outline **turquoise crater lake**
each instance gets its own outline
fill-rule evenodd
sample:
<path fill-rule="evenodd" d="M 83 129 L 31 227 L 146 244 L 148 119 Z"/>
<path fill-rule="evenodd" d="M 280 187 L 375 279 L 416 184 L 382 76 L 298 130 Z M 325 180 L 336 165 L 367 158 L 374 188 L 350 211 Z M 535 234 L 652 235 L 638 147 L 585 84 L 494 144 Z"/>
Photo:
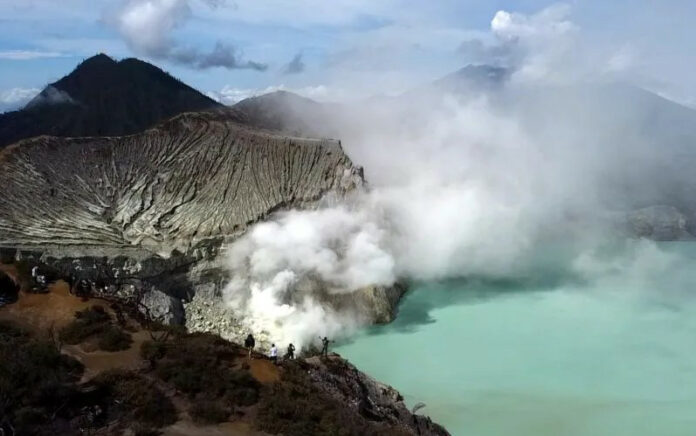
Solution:
<path fill-rule="evenodd" d="M 640 240 L 604 255 L 575 254 L 565 266 L 543 262 L 523 277 L 501 280 L 477 279 L 413 283 L 394 324 L 364 329 L 336 350 L 367 373 L 401 391 L 410 407 L 421 400 L 427 405 L 423 411 L 458 436 L 688 436 L 696 435 L 696 242 L 657 245 Z"/>

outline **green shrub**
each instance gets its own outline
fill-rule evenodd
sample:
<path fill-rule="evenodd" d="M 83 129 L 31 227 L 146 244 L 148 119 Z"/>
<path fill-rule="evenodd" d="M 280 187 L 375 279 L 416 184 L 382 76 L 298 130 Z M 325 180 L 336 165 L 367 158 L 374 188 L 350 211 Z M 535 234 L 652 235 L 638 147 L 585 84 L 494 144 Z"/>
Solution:
<path fill-rule="evenodd" d="M 204 400 L 202 401 L 198 401 L 194 403 L 190 410 L 190 414 L 194 421 L 200 424 L 215 424 L 227 421 L 229 417 L 230 413 L 229 409 L 220 404 L 220 402 L 208 400 Z"/>
<path fill-rule="evenodd" d="M 60 340 L 66 344 L 75 345 L 83 342 L 90 337 L 100 334 L 111 321 L 111 318 L 102 306 L 97 305 L 75 313 L 75 320 L 60 330 L 59 335 Z"/>
<path fill-rule="evenodd" d="M 112 398 L 111 412 L 112 418 L 122 419 L 126 422 L 138 423 L 157 428 L 172 424 L 177 420 L 176 410 L 170 399 L 165 396 L 159 389 L 140 376 L 132 372 L 117 370 L 104 372 L 94 379 L 94 383 L 104 389 L 108 396 Z"/>
<path fill-rule="evenodd" d="M 128 349 L 132 343 L 132 336 L 118 327 L 112 324 L 112 318 L 102 306 L 97 305 L 75 313 L 75 320 L 60 330 L 59 337 L 62 342 L 72 345 L 80 344 L 92 337 L 96 337 L 99 349 L 106 351 L 118 351 Z"/>
<path fill-rule="evenodd" d="M 158 341 L 146 341 L 141 344 L 140 353 L 142 358 L 151 362 L 154 362 L 164 357 L 166 352 L 167 343 Z"/>
<path fill-rule="evenodd" d="M 83 371 L 82 365 L 74 359 L 61 354 L 52 342 L 33 338 L 25 332 L 10 324 L 0 323 L 0 416 L 14 423 L 18 434 L 46 434 L 47 429 L 42 427 L 56 417 L 71 418 L 75 410 L 79 393 L 75 386 Z"/>
<path fill-rule="evenodd" d="M 98 346 L 101 350 L 108 351 L 116 351 L 125 350 L 129 348 L 133 342 L 130 334 L 125 332 L 121 329 L 110 324 L 109 326 L 105 327 L 98 336 Z"/>
<path fill-rule="evenodd" d="M 191 398 L 197 397 L 212 401 L 220 400 L 231 405 L 249 406 L 258 401 L 260 385 L 247 371 L 232 368 L 232 364 L 237 358 L 241 349 L 237 346 L 211 334 L 194 334 L 177 337 L 166 343 L 149 343 L 141 348 L 141 355 L 156 363 L 156 375 L 163 380 L 174 385 L 177 389 L 186 394 Z"/>

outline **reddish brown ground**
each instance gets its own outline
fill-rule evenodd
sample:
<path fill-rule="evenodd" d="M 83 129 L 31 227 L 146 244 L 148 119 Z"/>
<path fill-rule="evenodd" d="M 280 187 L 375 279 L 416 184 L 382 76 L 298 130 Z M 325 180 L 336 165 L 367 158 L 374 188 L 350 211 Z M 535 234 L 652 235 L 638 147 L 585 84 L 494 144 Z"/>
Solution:
<path fill-rule="evenodd" d="M 100 303 L 96 300 L 83 301 L 69 293 L 68 284 L 62 280 L 50 285 L 48 294 L 34 294 L 20 291 L 19 299 L 16 303 L 8 305 L 0 309 L 0 320 L 10 321 L 32 331 L 48 331 L 52 326 L 56 329 L 63 327 L 74 319 L 75 312 Z"/>
<path fill-rule="evenodd" d="M 262 384 L 271 384 L 280 381 L 280 375 L 278 367 L 269 360 L 264 359 L 255 358 L 247 362 L 250 367 L 250 372 L 252 376 Z"/>

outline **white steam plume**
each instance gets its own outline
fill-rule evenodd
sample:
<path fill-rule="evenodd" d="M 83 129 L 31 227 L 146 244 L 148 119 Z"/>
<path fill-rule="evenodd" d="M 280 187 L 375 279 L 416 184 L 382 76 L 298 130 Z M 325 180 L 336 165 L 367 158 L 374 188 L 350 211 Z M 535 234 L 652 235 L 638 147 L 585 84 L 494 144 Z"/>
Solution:
<path fill-rule="evenodd" d="M 242 319 L 246 320 L 253 331 L 264 331 L 277 343 L 285 345 L 292 341 L 298 348 L 306 345 L 312 336 L 346 334 L 346 329 L 359 324 L 359 313 L 338 313 L 324 304 L 333 294 L 350 292 L 369 285 L 392 285 L 395 279 L 394 259 L 382 247 L 384 232 L 365 211 L 337 207 L 313 211 L 280 213 L 273 220 L 254 226 L 246 236 L 229 249 L 229 263 L 234 274 L 224 293 L 227 302 Z M 314 289 L 315 285 L 305 279 L 314 277 L 321 278 L 322 290 Z"/>
<path fill-rule="evenodd" d="M 513 67 L 513 80 L 490 91 L 481 90 L 464 96 L 451 96 L 439 89 L 429 88 L 394 99 L 377 99 L 343 107 L 333 106 L 325 118 L 326 135 L 342 138 L 347 154 L 364 167 L 372 187 L 353 206 L 283 213 L 270 222 L 258 225 L 231 247 L 230 268 L 234 278 L 224 294 L 228 303 L 248 320 L 253 330 L 266 330 L 277 343 L 309 344 L 318 335 L 340 335 L 364 322 L 360 314 L 332 311 L 326 303 L 325 294 L 351 292 L 366 284 L 390 284 L 397 278 L 429 280 L 465 276 L 513 277 L 525 273 L 534 250 L 550 240 L 577 240 L 582 243 L 592 243 L 610 229 L 604 214 L 663 198 L 659 186 L 678 172 L 659 169 L 677 154 L 661 139 L 645 134 L 652 108 L 643 94 L 622 88 L 587 87 L 587 68 L 580 76 L 566 70 L 578 62 L 566 59 L 589 52 L 571 50 L 580 30 L 568 20 L 566 9 L 554 9 L 532 16 L 499 12 L 492 22 L 492 37 L 506 44 L 506 53 L 518 50 Z M 314 279 L 327 284 L 319 290 L 306 284 Z M 593 266 L 581 258 L 576 266 L 583 271 Z M 603 66 L 592 79 L 605 80 Z"/>

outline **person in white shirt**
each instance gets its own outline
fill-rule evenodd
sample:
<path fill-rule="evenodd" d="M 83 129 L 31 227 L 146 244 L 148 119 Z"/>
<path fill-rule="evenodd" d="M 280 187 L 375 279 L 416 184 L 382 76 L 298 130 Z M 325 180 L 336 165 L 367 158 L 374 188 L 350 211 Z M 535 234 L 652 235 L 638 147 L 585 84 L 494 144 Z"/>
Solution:
<path fill-rule="evenodd" d="M 274 364 L 277 363 L 277 355 L 278 351 L 276 346 L 275 345 L 273 343 L 270 349 L 270 355 L 269 353 L 270 359 Z"/>

